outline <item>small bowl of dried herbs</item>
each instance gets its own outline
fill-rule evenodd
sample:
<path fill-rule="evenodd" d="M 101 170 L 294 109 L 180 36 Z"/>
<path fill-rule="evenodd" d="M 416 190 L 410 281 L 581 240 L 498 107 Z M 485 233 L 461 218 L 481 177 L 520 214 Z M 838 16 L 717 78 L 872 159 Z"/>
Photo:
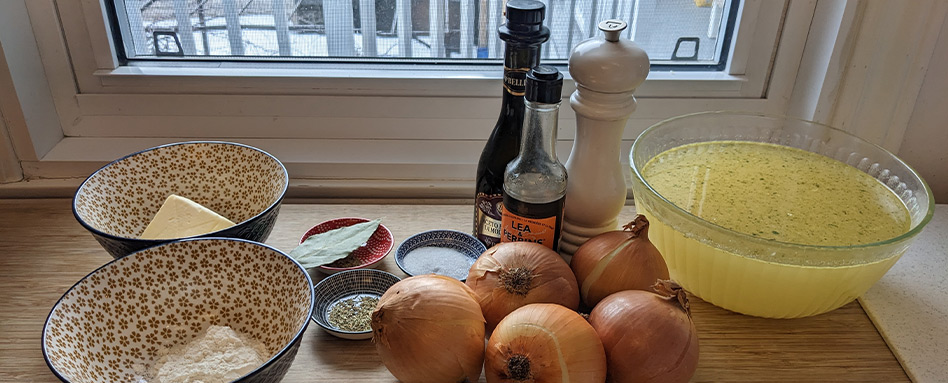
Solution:
<path fill-rule="evenodd" d="M 339 272 L 329 276 L 317 283 L 314 288 L 316 299 L 312 319 L 329 334 L 345 339 L 358 340 L 370 339 L 372 337 L 371 316 L 380 298 L 388 288 L 398 282 L 400 278 L 390 273 L 374 269 L 359 269 Z"/>
<path fill-rule="evenodd" d="M 392 250 L 394 242 L 392 233 L 382 224 L 380 219 L 372 220 L 354 217 L 335 219 L 323 222 L 309 229 L 300 240 L 300 245 L 288 254 L 305 268 L 314 268 L 325 274 L 332 274 L 344 271 L 372 267 L 378 264 Z"/>

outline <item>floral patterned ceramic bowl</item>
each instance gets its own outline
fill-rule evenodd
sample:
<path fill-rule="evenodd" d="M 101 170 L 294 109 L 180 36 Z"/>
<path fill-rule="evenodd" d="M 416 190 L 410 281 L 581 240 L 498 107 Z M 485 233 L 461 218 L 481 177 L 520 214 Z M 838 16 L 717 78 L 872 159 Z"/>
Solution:
<path fill-rule="evenodd" d="M 118 258 L 138 250 L 179 239 L 147 240 L 139 237 L 169 195 L 176 194 L 190 199 L 235 222 L 235 226 L 202 235 L 200 237 L 229 237 L 264 242 L 271 232 L 288 185 L 288 173 L 280 161 L 266 152 L 246 145 L 224 142 L 185 142 L 160 146 L 129 155 L 106 165 L 88 177 L 77 190 L 73 200 L 73 213 L 76 218 L 113 257 Z"/>
<path fill-rule="evenodd" d="M 223 238 L 200 238 L 172 242 L 143 250 L 113 261 L 96 270 L 70 288 L 51 310 L 44 327 L 42 349 L 46 362 L 55 375 L 66 382 L 148 382 L 159 357 L 174 346 L 188 343 L 210 325 L 228 326 L 238 333 L 262 343 L 265 349 L 264 362 L 237 380 L 244 382 L 277 382 L 283 377 L 295 357 L 302 335 L 308 326 L 315 302 L 312 280 L 300 265 L 282 252 L 266 245 L 244 240 Z"/>
<path fill-rule="evenodd" d="M 343 271 L 352 270 L 376 266 L 392 250 L 394 243 L 393 236 L 389 229 L 381 223 L 368 241 L 343 259 L 324 266 L 315 267 L 317 270 L 326 274 L 332 274 Z M 309 229 L 300 240 L 301 245 L 308 238 L 313 235 L 369 221 L 364 218 L 349 217 L 345 218 L 339 218 L 323 222 Z"/>

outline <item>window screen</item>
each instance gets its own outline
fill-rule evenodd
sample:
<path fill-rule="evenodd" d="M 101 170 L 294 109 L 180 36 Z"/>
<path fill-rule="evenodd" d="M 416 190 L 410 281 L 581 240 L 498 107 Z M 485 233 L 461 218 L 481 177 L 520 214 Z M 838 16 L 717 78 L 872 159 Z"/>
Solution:
<path fill-rule="evenodd" d="M 496 32 L 503 19 L 504 0 L 109 0 L 119 43 L 127 60 L 247 60 L 456 63 L 496 62 L 503 56 L 503 45 Z M 545 24 L 552 30 L 551 39 L 543 46 L 543 59 L 552 61 L 567 60 L 571 47 L 598 33 L 597 24 L 605 19 L 622 19 L 630 25 L 622 35 L 634 41 L 648 53 L 654 65 L 684 68 L 723 68 L 739 0 L 543 0 L 547 9 Z"/>

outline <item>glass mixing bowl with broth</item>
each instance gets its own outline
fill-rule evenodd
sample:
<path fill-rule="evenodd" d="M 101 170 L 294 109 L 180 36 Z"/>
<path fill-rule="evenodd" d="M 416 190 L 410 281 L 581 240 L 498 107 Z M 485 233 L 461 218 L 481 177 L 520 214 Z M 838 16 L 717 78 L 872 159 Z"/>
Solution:
<path fill-rule="evenodd" d="M 672 277 L 698 297 L 729 310 L 762 317 L 789 318 L 819 314 L 840 307 L 862 294 L 896 262 L 909 244 L 931 218 L 934 206 L 929 188 L 915 172 L 891 153 L 842 131 L 811 122 L 780 117 L 728 112 L 709 112 L 679 117 L 661 122 L 643 132 L 634 143 L 630 154 L 633 193 L 637 210 L 651 219 L 650 237 L 666 259 Z"/>

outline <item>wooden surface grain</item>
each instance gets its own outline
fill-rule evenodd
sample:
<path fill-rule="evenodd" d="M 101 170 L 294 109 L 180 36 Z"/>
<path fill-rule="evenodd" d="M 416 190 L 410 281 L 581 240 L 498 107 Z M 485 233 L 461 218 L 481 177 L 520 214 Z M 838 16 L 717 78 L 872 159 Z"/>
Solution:
<path fill-rule="evenodd" d="M 692 382 L 801 382 L 805 381 L 910 382 L 905 373 L 858 303 L 854 302 L 832 312 L 809 318 L 786 320 L 761 319 L 729 312 L 692 297 L 692 310 L 700 341 L 700 362 Z M 69 200 L 0 200 L 0 382 L 44 382 L 57 380 L 45 364 L 41 350 L 41 334 L 46 317 L 59 298 L 81 278 L 112 259 L 76 221 L 71 213 Z M 473 206 L 467 205 L 321 205 L 284 204 L 274 231 L 267 243 L 285 251 L 293 249 L 308 228 L 322 221 L 340 217 L 381 218 L 394 235 L 396 245 L 412 234 L 429 229 L 452 229 L 469 231 Z M 349 341 L 332 337 L 312 322 L 304 335 L 300 350 L 284 382 L 392 382 L 396 381 L 381 363 L 370 341 Z M 403 277 L 390 254 L 380 268 Z M 622 220 L 628 220 L 634 215 L 634 207 L 623 208 Z M 324 277 L 314 271 L 314 282 Z"/>

